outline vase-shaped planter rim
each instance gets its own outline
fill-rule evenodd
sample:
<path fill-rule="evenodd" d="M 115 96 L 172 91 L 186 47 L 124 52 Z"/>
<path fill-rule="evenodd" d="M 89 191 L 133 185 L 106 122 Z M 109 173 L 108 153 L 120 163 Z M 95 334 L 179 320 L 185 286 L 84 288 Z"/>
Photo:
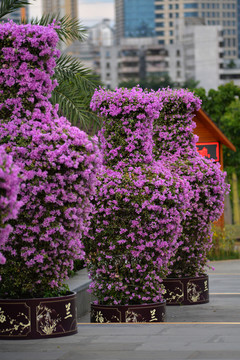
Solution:
<path fill-rule="evenodd" d="M 93 302 L 91 302 L 91 305 L 94 305 L 104 307 L 117 307 L 121 308 L 128 307 L 138 307 L 149 306 L 153 306 L 157 304 L 162 304 L 166 303 L 166 300 L 161 300 L 163 301 L 159 301 L 154 303 L 149 303 L 133 304 L 126 304 L 122 305 L 114 304 L 107 305 L 99 303 L 100 304 L 96 304 Z"/>
<path fill-rule="evenodd" d="M 67 336 L 72 335 L 77 333 L 76 291 L 69 291 L 66 295 L 55 297 L 16 299 L 0 299 L 0 339 L 18 340 L 23 339 L 38 339 Z"/>
<path fill-rule="evenodd" d="M 208 303 L 209 301 L 209 279 L 208 275 L 200 275 L 202 276 L 184 277 L 174 277 L 176 278 L 171 277 L 163 279 L 163 284 L 166 290 L 166 292 L 164 296 L 167 302 L 167 305 L 194 305 Z"/>
<path fill-rule="evenodd" d="M 7 301 L 9 302 L 14 301 L 12 302 L 20 301 L 24 301 L 37 300 L 37 301 L 41 299 L 41 300 L 45 299 L 49 300 L 53 299 L 52 300 L 62 299 L 66 297 L 67 298 L 77 295 L 75 291 L 66 291 L 68 292 L 64 295 L 56 296 L 50 297 L 52 296 L 40 297 L 31 297 L 25 298 L 27 297 L 21 298 L 1 298 L 0 296 L 0 301 L 8 300 Z"/>
<path fill-rule="evenodd" d="M 197 278 L 195 279 L 201 278 L 208 277 L 208 274 L 201 274 L 198 276 L 184 276 L 174 277 L 172 276 L 166 277 L 166 280 L 171 280 L 182 279 L 187 280 L 189 279 L 193 279 Z"/>
<path fill-rule="evenodd" d="M 151 303 L 147 303 L 132 305 L 111 305 L 91 304 L 91 323 L 127 323 L 148 322 L 146 323 L 163 322 L 165 319 L 165 314 L 166 302 L 165 300 L 161 302 Z"/>

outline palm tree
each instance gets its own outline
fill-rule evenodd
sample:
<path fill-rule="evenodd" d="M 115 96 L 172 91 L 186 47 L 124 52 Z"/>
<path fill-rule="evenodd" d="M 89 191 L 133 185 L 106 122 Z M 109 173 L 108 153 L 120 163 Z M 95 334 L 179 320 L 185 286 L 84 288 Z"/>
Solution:
<path fill-rule="evenodd" d="M 98 77 L 93 74 L 91 70 L 87 68 L 77 59 L 63 53 L 58 60 L 54 76 L 57 80 L 59 85 L 54 90 L 52 94 L 51 101 L 53 105 L 59 104 L 59 110 L 62 115 L 67 117 L 71 123 L 92 134 L 101 126 L 99 119 L 95 114 L 91 112 L 89 105 L 94 89 L 100 85 Z M 66 43 L 70 41 L 84 41 L 86 38 L 86 29 L 83 27 L 78 19 L 73 19 L 68 16 L 59 17 L 61 15 L 48 14 L 36 19 L 31 20 L 31 23 L 45 26 L 53 22 L 54 19 L 61 24 L 61 28 L 56 29 L 59 37 L 59 41 Z M 30 0 L 0 0 L 0 19 L 21 8 L 31 4 Z"/>

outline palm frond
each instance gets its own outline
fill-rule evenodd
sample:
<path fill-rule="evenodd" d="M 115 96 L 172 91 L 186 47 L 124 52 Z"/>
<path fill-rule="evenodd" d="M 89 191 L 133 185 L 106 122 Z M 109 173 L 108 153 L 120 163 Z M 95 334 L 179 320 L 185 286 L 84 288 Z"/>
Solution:
<path fill-rule="evenodd" d="M 85 92 L 81 93 L 77 87 L 69 83 L 65 82 L 59 86 L 52 91 L 51 101 L 53 105 L 59 104 L 59 113 L 67 118 L 73 125 L 78 127 L 92 135 L 95 131 L 101 127 L 100 120 L 90 109 L 89 105 L 91 97 L 91 92 L 87 97 Z"/>
<path fill-rule="evenodd" d="M 0 3 L 0 19 L 9 14 L 15 11 L 20 8 L 25 6 L 31 4 L 29 0 L 1 0 Z M 36 0 L 32 0 L 34 1 Z"/>
<path fill-rule="evenodd" d="M 100 83 L 97 76 L 93 74 L 91 69 L 88 68 L 77 59 L 71 56 L 64 54 L 63 53 L 57 61 L 57 65 L 55 69 L 55 76 L 59 82 L 65 81 L 73 83 L 80 89 L 88 91 L 90 90 L 93 91 Z"/>
<path fill-rule="evenodd" d="M 56 32 L 58 33 L 59 39 L 59 40 L 64 42 L 66 43 L 70 41 L 74 41 L 77 40 L 83 42 L 86 38 L 86 33 L 87 31 L 81 23 L 77 18 L 72 18 L 68 15 L 61 17 L 60 14 L 45 14 L 47 15 L 43 15 L 40 19 L 36 18 L 31 20 L 31 24 L 46 26 L 49 24 L 53 23 L 55 21 L 58 25 L 59 23 L 59 28 L 56 28 Z"/>

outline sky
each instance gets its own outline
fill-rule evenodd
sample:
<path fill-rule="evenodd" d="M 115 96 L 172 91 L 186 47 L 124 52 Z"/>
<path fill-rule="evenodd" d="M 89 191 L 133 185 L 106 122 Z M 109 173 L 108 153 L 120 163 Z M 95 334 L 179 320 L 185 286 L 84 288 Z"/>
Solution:
<path fill-rule="evenodd" d="M 114 18 L 114 0 L 78 0 L 78 16 L 83 26 L 91 26 L 99 22 L 103 19 L 106 18 L 110 19 L 113 24 Z M 33 4 L 30 7 L 30 17 L 41 17 L 41 0 L 35 0 Z"/>
<path fill-rule="evenodd" d="M 102 19 L 107 18 L 111 20 L 113 23 L 114 19 L 114 0 L 78 0 L 78 7 L 79 17 L 82 22 L 83 25 L 87 26 L 91 26 L 99 22 L 101 22 Z"/>

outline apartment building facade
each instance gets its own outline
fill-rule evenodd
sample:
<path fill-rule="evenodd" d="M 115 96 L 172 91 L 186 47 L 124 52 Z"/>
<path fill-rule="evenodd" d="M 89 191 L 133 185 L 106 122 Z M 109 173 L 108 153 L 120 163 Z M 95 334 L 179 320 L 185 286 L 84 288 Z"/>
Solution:
<path fill-rule="evenodd" d="M 229 60 L 238 58 L 240 43 L 238 36 L 240 32 L 238 24 L 239 20 L 238 8 L 240 8 L 240 0 L 200 0 L 196 1 L 190 0 L 115 0 L 116 20 L 116 29 L 117 41 L 119 42 L 121 37 L 131 37 L 156 36 L 159 44 L 164 45 L 172 44 L 176 42 L 175 24 L 178 19 L 195 18 L 199 18 L 207 25 L 217 25 L 221 26 L 223 30 L 224 54 L 224 58 Z"/>

